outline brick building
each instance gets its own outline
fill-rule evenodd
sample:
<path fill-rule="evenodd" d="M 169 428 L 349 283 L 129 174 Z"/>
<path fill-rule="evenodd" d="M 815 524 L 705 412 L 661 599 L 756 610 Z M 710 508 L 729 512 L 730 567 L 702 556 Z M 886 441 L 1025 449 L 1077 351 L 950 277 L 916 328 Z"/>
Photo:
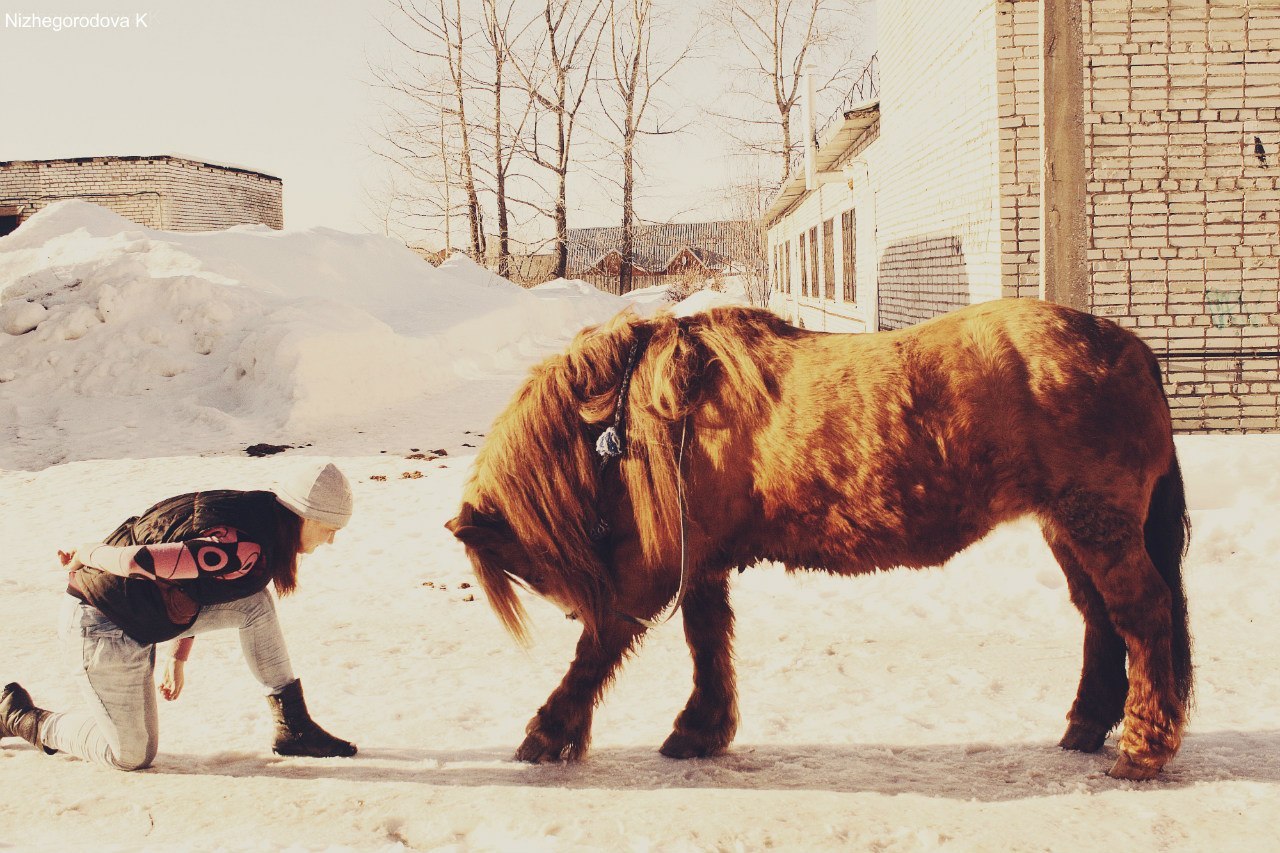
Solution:
<path fill-rule="evenodd" d="M 1272 0 L 1081 0 L 1085 237 L 1082 307 L 1137 330 L 1160 356 L 1178 430 L 1194 431 L 1280 429 L 1280 89 L 1280 4 Z M 900 328 L 957 307 L 1003 296 L 1046 297 L 1041 275 L 1042 44 L 1039 0 L 885 0 L 879 8 L 879 91 L 877 99 L 842 111 L 818 136 L 811 175 L 793 174 L 766 215 L 775 310 L 811 328 L 857 331 Z"/>
<path fill-rule="evenodd" d="M 96 203 L 144 226 L 165 230 L 188 231 L 216 230 L 240 224 L 265 224 L 276 229 L 283 227 L 281 179 L 241 168 L 210 164 L 166 155 L 144 157 L 97 157 L 51 160 L 0 162 L 0 236 L 11 231 L 34 212 L 57 201 L 74 198 Z"/>

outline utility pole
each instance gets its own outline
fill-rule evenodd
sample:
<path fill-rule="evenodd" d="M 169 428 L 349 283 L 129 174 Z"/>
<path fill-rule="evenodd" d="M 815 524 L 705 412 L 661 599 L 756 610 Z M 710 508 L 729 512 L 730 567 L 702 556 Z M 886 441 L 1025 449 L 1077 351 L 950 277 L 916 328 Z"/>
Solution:
<path fill-rule="evenodd" d="M 1089 309 L 1087 248 L 1089 231 L 1086 215 L 1086 187 L 1081 0 L 1040 0 L 1041 83 L 1040 92 L 1041 124 L 1041 165 L 1040 216 L 1041 238 L 1040 285 L 1042 298 L 1084 310 Z"/>

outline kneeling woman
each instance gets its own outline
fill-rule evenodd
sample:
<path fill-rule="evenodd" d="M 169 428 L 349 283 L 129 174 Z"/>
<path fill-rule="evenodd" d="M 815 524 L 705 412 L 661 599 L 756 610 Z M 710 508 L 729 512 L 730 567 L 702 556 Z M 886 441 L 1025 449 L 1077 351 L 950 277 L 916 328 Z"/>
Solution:
<path fill-rule="evenodd" d="M 356 746 L 327 733 L 309 718 L 300 682 L 295 678 L 267 584 L 274 583 L 277 594 L 286 595 L 296 587 L 298 556 L 329 542 L 351 517 L 352 495 L 348 480 L 332 462 L 298 469 L 273 491 L 208 491 L 173 497 L 126 521 L 103 541 L 58 554 L 69 575 L 67 604 L 61 628 L 86 709 L 60 714 L 35 707 L 26 689 L 12 682 L 0 693 L 0 737 L 19 736 L 50 753 L 62 751 L 97 763 L 126 770 L 145 768 L 155 759 L 158 743 L 157 707 L 154 684 L 155 644 L 181 637 L 160 689 L 175 699 L 182 686 L 182 663 L 194 635 L 223 628 L 238 629 L 248 668 L 265 689 L 275 724 L 274 750 L 277 754 L 322 757 L 355 755 Z"/>

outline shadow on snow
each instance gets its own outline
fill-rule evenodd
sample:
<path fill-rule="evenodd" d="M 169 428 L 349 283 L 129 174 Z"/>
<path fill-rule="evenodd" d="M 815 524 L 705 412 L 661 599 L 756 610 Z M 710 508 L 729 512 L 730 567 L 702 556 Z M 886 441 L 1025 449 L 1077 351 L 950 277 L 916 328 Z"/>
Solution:
<path fill-rule="evenodd" d="M 680 761 L 664 758 L 654 750 L 635 747 L 595 748 L 584 762 L 571 765 L 530 765 L 513 761 L 511 749 L 446 750 L 367 748 L 355 758 L 320 762 L 270 757 L 241 757 L 162 754 L 150 773 L 403 783 L 475 787 L 499 786 L 621 790 L 706 789 L 745 790 L 806 790 L 845 793 L 913 794 L 927 797 L 995 802 L 1118 789 L 1152 792 L 1222 781 L 1280 783 L 1280 730 L 1265 731 L 1189 733 L 1181 752 L 1156 781 L 1145 783 L 1120 782 L 1104 775 L 1116 756 L 1113 739 L 1098 753 L 1089 755 L 1063 751 L 1052 743 L 1010 744 L 981 743 L 916 746 L 888 745 L 740 745 L 715 758 Z"/>

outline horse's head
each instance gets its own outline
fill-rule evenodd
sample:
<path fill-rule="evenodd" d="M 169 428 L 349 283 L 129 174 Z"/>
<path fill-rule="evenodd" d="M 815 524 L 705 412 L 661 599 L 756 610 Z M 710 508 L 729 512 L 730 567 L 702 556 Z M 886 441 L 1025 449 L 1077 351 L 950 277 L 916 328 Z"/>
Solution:
<path fill-rule="evenodd" d="M 515 589 L 518 585 L 551 602 L 571 617 L 580 618 L 593 631 L 602 605 L 599 585 L 590 579 L 574 578 L 567 575 L 562 564 L 549 554 L 532 552 L 522 541 L 505 518 L 497 511 L 480 509 L 465 500 L 459 513 L 445 525 L 465 547 L 479 581 L 492 607 L 508 631 L 523 643 L 527 640 L 526 614 Z"/>
<path fill-rule="evenodd" d="M 579 618 L 590 635 L 612 615 L 616 579 L 631 572 L 659 572 L 680 558 L 680 505 L 677 452 L 686 424 L 712 381 L 739 389 L 723 409 L 745 416 L 767 393 L 759 367 L 749 358 L 749 342 L 769 321 L 763 312 L 713 314 L 691 318 L 662 315 L 646 320 L 624 313 L 602 327 L 581 331 L 565 354 L 551 357 L 538 366 L 488 432 L 457 517 L 446 525 L 466 547 L 479 581 L 501 621 L 517 639 L 525 636 L 525 615 L 514 586 L 522 585 Z M 621 407 L 625 409 L 626 452 L 607 471 L 595 449 L 596 441 Z M 619 563 L 617 540 L 602 549 L 591 535 L 604 520 L 618 536 L 629 536 L 639 545 L 626 564 Z M 629 394 L 621 394 L 629 375 Z"/>

